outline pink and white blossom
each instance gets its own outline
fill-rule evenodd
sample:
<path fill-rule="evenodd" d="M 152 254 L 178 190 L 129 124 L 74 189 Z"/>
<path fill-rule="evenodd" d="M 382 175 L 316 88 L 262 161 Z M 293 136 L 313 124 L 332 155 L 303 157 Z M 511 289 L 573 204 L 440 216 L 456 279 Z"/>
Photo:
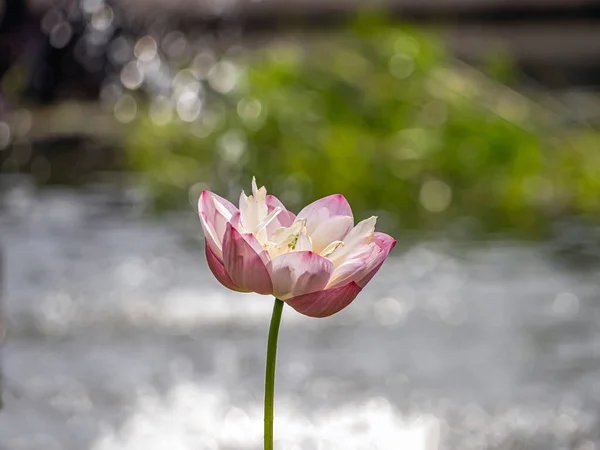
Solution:
<path fill-rule="evenodd" d="M 202 192 L 198 205 L 199 214 L 206 241 L 205 250 L 209 267 L 219 282 L 229 289 L 242 292 L 254 292 L 273 295 L 287 303 L 299 312 L 312 317 L 324 317 L 334 314 L 349 305 L 380 268 L 397 241 L 388 235 L 375 231 L 376 217 L 370 217 L 355 225 L 351 207 L 342 195 L 336 194 L 315 201 L 294 215 L 275 197 L 267 194 L 265 187 L 258 188 L 253 178 L 251 195 L 240 194 L 239 209 L 223 198 L 206 190 Z"/>

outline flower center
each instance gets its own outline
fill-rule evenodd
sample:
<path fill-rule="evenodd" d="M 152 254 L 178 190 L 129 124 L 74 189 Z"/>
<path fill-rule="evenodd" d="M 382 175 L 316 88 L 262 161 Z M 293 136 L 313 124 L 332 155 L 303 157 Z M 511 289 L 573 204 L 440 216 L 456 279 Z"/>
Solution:
<path fill-rule="evenodd" d="M 294 236 L 292 241 L 287 245 L 291 250 L 295 250 L 300 234 L 301 233 L 299 233 Z"/>

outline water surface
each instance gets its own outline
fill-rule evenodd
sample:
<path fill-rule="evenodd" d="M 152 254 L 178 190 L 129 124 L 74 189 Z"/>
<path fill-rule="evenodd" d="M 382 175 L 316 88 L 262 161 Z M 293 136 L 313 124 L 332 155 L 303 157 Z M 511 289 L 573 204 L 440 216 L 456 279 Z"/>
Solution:
<path fill-rule="evenodd" d="M 35 191 L 26 184 L 4 192 L 0 217 L 0 237 L 3 255 L 3 308 L 8 335 L 3 349 L 4 407 L 0 417 L 0 450 L 261 449 L 263 371 L 266 337 L 272 302 L 268 297 L 230 293 L 213 280 L 203 257 L 200 227 L 191 213 L 160 219 L 143 218 L 127 194 L 105 189 Z M 286 307 L 280 337 L 275 432 L 280 450 L 408 449 L 412 450 L 549 449 L 599 450 L 600 442 L 600 273 L 594 266 L 577 269 L 555 255 L 550 245 L 500 241 L 466 245 L 440 239 L 410 244 L 407 237 L 399 237 L 403 245 L 356 301 L 340 314 L 325 320 L 309 319 Z"/>

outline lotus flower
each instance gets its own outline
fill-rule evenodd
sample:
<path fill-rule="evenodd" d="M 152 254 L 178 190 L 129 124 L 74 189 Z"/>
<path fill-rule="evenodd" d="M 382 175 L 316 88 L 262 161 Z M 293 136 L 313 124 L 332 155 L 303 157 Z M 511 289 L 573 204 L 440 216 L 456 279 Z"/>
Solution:
<path fill-rule="evenodd" d="M 209 267 L 219 282 L 233 291 L 270 294 L 284 301 L 300 313 L 313 317 L 327 317 L 348 306 L 380 268 L 396 242 L 391 236 L 375 231 L 376 217 L 370 217 L 355 225 L 350 205 L 342 195 L 336 194 L 318 200 L 302 209 L 296 217 L 275 197 L 267 194 L 265 187 L 258 188 L 253 178 L 251 196 L 241 193 L 238 208 L 223 198 L 209 191 L 203 191 L 199 200 L 199 214 L 206 240 L 205 250 Z"/>

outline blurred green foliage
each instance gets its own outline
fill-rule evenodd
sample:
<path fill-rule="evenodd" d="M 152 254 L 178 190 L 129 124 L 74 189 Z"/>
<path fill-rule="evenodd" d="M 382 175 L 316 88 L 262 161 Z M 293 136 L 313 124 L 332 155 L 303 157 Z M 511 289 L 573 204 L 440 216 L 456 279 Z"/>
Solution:
<path fill-rule="evenodd" d="M 132 166 L 142 172 L 159 208 L 178 206 L 189 199 L 194 204 L 201 189 L 207 187 L 235 201 L 240 188 L 248 190 L 252 175 L 294 210 L 319 197 L 340 192 L 348 198 L 358 218 L 377 213 L 388 231 L 403 229 L 431 229 L 457 223 L 470 232 L 513 230 L 523 234 L 542 235 L 552 221 L 567 215 L 580 214 L 600 221 L 600 167 L 599 136 L 594 130 L 574 130 L 562 125 L 561 120 L 512 90 L 451 58 L 440 42 L 428 33 L 362 18 L 343 32 L 292 38 L 282 37 L 272 44 L 232 56 L 226 53 L 221 61 L 230 61 L 236 65 L 239 77 L 235 88 L 226 93 L 218 93 L 218 79 L 206 85 L 203 114 L 191 123 L 178 119 L 157 125 L 148 114 L 135 120 L 127 145 Z M 498 65 L 505 77 L 507 64 Z"/>

